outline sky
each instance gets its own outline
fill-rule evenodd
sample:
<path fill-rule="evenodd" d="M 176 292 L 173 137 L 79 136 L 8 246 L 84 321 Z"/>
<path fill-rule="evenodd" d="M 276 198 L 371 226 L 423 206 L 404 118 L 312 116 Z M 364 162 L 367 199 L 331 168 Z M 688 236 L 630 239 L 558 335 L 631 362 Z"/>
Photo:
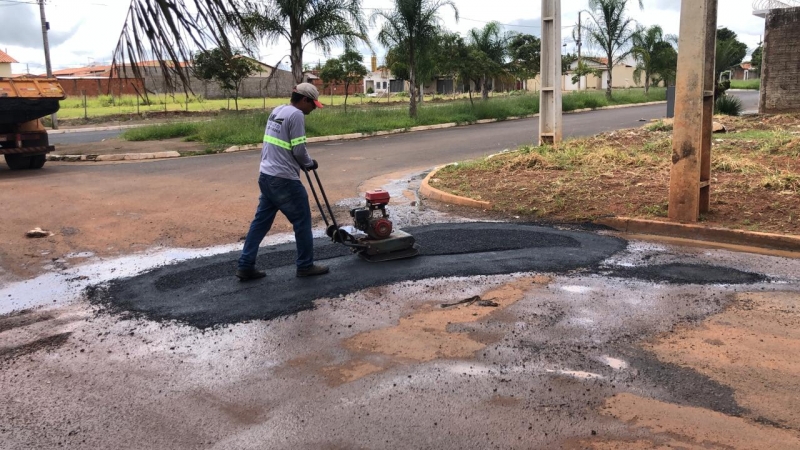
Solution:
<path fill-rule="evenodd" d="M 109 63 L 127 14 L 130 0 L 46 0 L 46 16 L 50 24 L 49 39 L 53 70 Z M 13 73 L 44 73 L 45 69 L 39 8 L 34 0 L 0 0 L 0 48 L 21 63 L 12 65 Z M 506 30 L 540 35 L 541 2 L 537 0 L 525 2 L 518 0 L 454 0 L 461 19 L 456 23 L 452 10 L 444 8 L 440 15 L 444 25 L 449 29 L 465 35 L 471 28 L 481 28 L 489 21 L 499 21 Z M 719 5 L 718 26 L 731 28 L 751 51 L 757 46 L 764 31 L 764 19 L 752 15 L 752 0 L 720 0 Z M 668 33 L 678 35 L 680 18 L 680 0 L 644 0 L 644 9 L 640 10 L 632 0 L 628 12 L 639 23 L 646 26 L 659 24 Z M 274 66 L 288 51 L 288 42 L 280 42 L 268 47 L 263 45 L 253 51 L 261 61 Z M 587 8 L 588 0 L 562 0 L 562 26 L 567 27 L 577 24 L 579 11 Z M 367 18 L 376 9 L 392 9 L 392 0 L 361 0 Z M 337 48 L 329 55 L 309 46 L 304 55 L 305 63 L 314 64 L 340 52 Z M 571 28 L 565 28 L 562 33 L 566 51 L 575 52 Z M 367 65 L 371 50 L 364 44 L 358 49 L 363 53 Z M 373 48 L 381 61 L 384 50 L 374 43 Z M 379 25 L 370 31 L 373 42 Z M 593 50 L 584 46 L 584 54 L 591 54 Z"/>

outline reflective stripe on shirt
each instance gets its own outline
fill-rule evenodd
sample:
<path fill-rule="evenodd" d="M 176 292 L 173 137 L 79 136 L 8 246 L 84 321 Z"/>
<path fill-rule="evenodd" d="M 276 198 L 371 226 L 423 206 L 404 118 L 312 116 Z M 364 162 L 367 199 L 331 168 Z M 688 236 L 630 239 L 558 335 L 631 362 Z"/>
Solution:
<path fill-rule="evenodd" d="M 264 137 L 264 142 L 272 144 L 290 151 L 294 146 L 295 146 L 307 143 L 307 139 L 305 135 L 294 139 L 290 143 L 272 136 L 266 135 Z"/>

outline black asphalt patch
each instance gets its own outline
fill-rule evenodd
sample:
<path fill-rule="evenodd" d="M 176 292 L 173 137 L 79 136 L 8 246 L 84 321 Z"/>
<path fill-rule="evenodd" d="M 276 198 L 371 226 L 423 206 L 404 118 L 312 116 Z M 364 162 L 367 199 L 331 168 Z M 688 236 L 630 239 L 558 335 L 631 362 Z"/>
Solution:
<path fill-rule="evenodd" d="M 561 273 L 581 268 L 592 267 L 626 247 L 626 241 L 613 237 L 520 224 L 496 223 L 433 224 L 405 229 L 415 237 L 422 248 L 421 255 L 412 259 L 379 263 L 369 263 L 359 259 L 342 246 L 332 244 L 327 238 L 315 241 L 315 258 L 331 267 L 331 273 L 323 276 L 299 279 L 295 277 L 295 245 L 291 243 L 261 249 L 257 267 L 267 270 L 267 278 L 242 284 L 234 276 L 238 252 L 197 259 L 157 269 L 135 277 L 115 280 L 108 284 L 87 289 L 87 295 L 93 303 L 106 305 L 111 312 L 130 313 L 154 320 L 175 320 L 200 328 L 259 319 L 272 319 L 312 308 L 315 299 L 341 296 L 370 287 L 435 277 L 493 275 L 521 272 L 542 272 Z"/>
<path fill-rule="evenodd" d="M 607 275 L 624 278 L 635 278 L 652 282 L 664 282 L 674 284 L 750 284 L 765 281 L 766 277 L 760 274 L 745 272 L 725 267 L 695 264 L 670 263 L 670 264 L 615 268 Z"/>

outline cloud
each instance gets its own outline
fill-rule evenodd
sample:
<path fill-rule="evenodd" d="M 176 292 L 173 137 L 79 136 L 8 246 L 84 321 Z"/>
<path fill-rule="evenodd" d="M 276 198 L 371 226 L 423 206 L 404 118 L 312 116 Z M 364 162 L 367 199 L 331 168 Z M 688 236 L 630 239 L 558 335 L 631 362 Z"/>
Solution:
<path fill-rule="evenodd" d="M 15 20 L 4 20 L 3 26 L 0 29 L 0 41 L 4 44 L 25 48 L 39 49 L 43 46 L 41 25 L 41 21 L 38 9 L 24 5 L 14 5 L 13 16 Z M 76 23 L 68 30 L 50 30 L 48 34 L 49 43 L 51 48 L 57 47 L 70 39 L 80 28 L 82 21 Z"/>

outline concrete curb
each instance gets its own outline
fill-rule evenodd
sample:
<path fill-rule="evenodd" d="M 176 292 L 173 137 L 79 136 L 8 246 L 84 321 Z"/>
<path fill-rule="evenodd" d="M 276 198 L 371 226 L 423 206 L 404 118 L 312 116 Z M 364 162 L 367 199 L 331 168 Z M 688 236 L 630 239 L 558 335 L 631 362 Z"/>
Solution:
<path fill-rule="evenodd" d="M 143 153 L 118 154 L 102 155 L 91 154 L 83 155 L 48 155 L 47 160 L 52 161 L 77 162 L 82 161 L 100 162 L 109 161 L 125 161 L 176 158 L 181 156 L 179 152 L 175 151 L 164 151 L 166 152 Z"/>
<path fill-rule="evenodd" d="M 420 185 L 419 193 L 428 198 L 451 204 L 482 209 L 491 209 L 492 207 L 491 203 L 486 201 L 481 201 L 454 195 L 437 189 L 430 186 L 429 182 L 441 168 L 446 166 L 436 168 L 427 175 Z"/>
<path fill-rule="evenodd" d="M 731 244 L 742 245 L 789 251 L 800 251 L 800 236 L 755 232 L 703 226 L 699 225 L 667 222 L 623 217 L 597 219 L 594 223 L 604 225 L 621 232 L 636 234 L 644 234 L 664 236 Z"/>

